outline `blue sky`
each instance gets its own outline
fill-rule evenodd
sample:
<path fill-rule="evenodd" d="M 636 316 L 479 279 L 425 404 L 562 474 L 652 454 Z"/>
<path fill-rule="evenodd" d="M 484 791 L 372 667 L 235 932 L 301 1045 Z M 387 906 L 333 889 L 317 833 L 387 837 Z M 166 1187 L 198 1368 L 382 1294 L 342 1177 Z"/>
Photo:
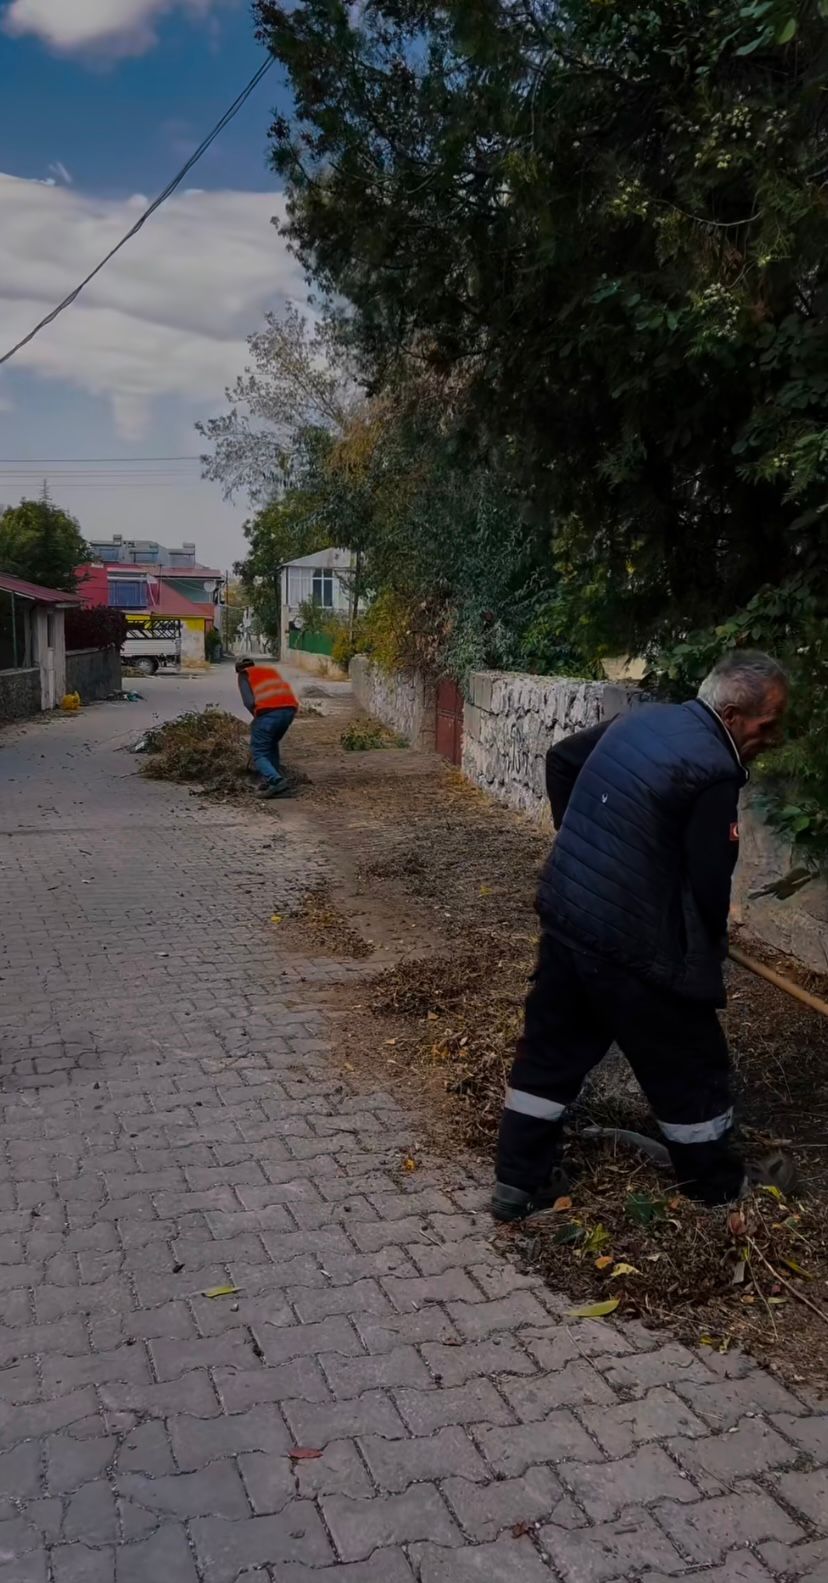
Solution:
<path fill-rule="evenodd" d="M 244 367 L 244 337 L 258 328 L 265 310 L 305 296 L 301 274 L 269 221 L 283 203 L 267 160 L 266 137 L 272 111 L 288 107 L 285 85 L 276 66 L 188 179 L 196 191 L 176 195 L 69 310 L 0 373 L 0 505 L 34 490 L 35 457 L 138 457 L 197 452 L 194 421 L 222 409 L 224 387 Z M 4 89 L 0 106 L 0 333 L 4 350 L 64 295 L 136 218 L 142 201 L 160 190 L 252 75 L 263 58 L 245 0 L 0 0 L 0 59 Z M 75 511 L 87 533 L 149 533 L 162 540 L 196 539 L 203 559 L 224 567 L 241 551 L 245 500 L 228 506 L 192 465 L 172 468 L 139 485 L 67 468 L 44 467 L 54 497 Z M 30 469 L 1 459 L 32 458 Z"/>

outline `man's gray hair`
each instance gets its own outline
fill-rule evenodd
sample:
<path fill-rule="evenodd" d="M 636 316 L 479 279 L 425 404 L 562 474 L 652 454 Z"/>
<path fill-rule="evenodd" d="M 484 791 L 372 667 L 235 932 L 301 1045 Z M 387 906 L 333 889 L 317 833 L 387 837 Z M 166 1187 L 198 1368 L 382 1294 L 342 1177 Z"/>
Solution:
<path fill-rule="evenodd" d="M 789 678 L 783 667 L 773 657 L 758 651 L 738 650 L 727 653 L 721 657 L 699 687 L 698 697 L 711 708 L 717 712 L 729 705 L 750 714 L 761 714 L 770 690 L 780 686 L 788 688 Z"/>

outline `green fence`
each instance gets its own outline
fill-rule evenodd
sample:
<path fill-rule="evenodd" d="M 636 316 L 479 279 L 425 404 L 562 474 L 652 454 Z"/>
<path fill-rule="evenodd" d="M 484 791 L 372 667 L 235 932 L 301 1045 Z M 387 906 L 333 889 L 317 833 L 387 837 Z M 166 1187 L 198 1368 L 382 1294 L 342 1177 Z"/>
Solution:
<path fill-rule="evenodd" d="M 289 634 L 289 648 L 293 650 L 299 650 L 304 652 L 329 656 L 332 654 L 333 640 L 328 634 L 323 633 L 291 630 Z"/>

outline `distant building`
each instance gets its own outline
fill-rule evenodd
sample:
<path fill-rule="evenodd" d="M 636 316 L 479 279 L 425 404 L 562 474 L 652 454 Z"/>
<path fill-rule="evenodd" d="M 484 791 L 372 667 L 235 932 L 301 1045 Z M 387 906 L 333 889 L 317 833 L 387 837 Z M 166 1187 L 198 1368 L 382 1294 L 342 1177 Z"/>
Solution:
<path fill-rule="evenodd" d="M 316 656 L 318 661 L 307 660 L 306 667 L 315 667 L 332 653 L 332 638 L 329 632 L 310 632 L 303 618 L 303 610 L 310 606 L 317 607 L 321 613 L 345 623 L 351 613 L 356 572 L 356 557 L 353 551 L 329 547 L 289 562 L 281 568 L 281 656 L 286 659 L 292 651 L 298 664 L 302 664 L 301 655 Z M 360 609 L 364 609 L 364 600 L 359 600 Z"/>
<path fill-rule="evenodd" d="M 106 539 L 88 541 L 95 558 L 107 564 L 146 565 L 174 568 L 196 567 L 196 543 L 185 541 L 180 548 L 167 548 L 154 541 L 146 539 L 125 539 L 119 534 Z"/>
<path fill-rule="evenodd" d="M 115 535 L 111 541 L 92 541 L 90 546 L 100 559 L 81 568 L 78 585 L 85 606 L 105 605 L 123 610 L 129 623 L 157 630 L 165 636 L 176 636 L 182 664 L 191 667 L 206 664 L 206 633 L 220 624 L 224 580 L 220 571 L 196 563 L 194 544 L 185 544 L 179 549 L 168 549 L 153 541 L 125 540 Z"/>
<path fill-rule="evenodd" d="M 81 602 L 76 595 L 30 583 L 5 573 L 0 573 L 0 718 L 16 718 L 55 708 L 66 693 L 66 657 L 64 621 L 66 611 L 78 608 Z"/>

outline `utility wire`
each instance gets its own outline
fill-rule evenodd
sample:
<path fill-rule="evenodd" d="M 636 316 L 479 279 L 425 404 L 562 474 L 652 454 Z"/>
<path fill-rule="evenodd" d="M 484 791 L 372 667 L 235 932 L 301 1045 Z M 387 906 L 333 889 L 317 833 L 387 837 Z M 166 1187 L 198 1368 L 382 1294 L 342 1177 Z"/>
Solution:
<path fill-rule="evenodd" d="M 51 458 L 33 457 L 0 458 L 0 468 L 19 464 L 26 467 L 39 467 L 45 465 L 67 465 L 129 463 L 130 465 L 160 462 L 162 463 L 200 461 L 201 457 L 195 453 L 172 456 L 127 457 L 55 457 Z"/>
<path fill-rule="evenodd" d="M 81 293 L 123 247 L 140 231 L 147 221 L 181 184 L 187 175 L 242 107 L 273 64 L 273 57 L 268 57 L 233 103 L 175 176 L 142 214 L 133 226 L 66 298 L 34 326 L 32 330 L 0 358 L 0 367 L 7 362 L 34 339 L 42 330 L 56 320 L 60 314 L 75 302 Z"/>

